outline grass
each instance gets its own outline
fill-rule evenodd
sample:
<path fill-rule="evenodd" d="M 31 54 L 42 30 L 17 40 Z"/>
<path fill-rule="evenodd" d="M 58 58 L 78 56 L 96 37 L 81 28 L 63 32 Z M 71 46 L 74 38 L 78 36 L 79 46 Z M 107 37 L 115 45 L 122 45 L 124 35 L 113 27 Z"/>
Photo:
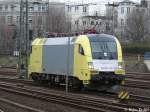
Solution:
<path fill-rule="evenodd" d="M 149 72 L 149 71 L 145 63 L 144 62 L 143 57 L 139 57 L 136 55 L 132 56 L 134 55 L 130 56 L 127 56 L 123 59 L 125 59 L 125 67 L 127 72 Z"/>
<path fill-rule="evenodd" d="M 0 67 L 16 67 L 17 63 L 17 57 L 9 56 L 0 56 Z"/>

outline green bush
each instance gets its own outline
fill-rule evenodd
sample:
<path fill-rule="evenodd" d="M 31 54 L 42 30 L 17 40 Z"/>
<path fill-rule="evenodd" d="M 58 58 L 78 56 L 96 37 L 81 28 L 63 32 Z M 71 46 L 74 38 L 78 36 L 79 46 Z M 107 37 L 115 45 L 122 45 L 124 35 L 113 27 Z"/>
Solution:
<path fill-rule="evenodd" d="M 134 43 L 122 44 L 123 51 L 124 53 L 137 54 L 144 54 L 146 52 L 150 52 L 150 43 L 145 43 L 147 42 L 143 43 L 145 42 L 141 43 Z"/>

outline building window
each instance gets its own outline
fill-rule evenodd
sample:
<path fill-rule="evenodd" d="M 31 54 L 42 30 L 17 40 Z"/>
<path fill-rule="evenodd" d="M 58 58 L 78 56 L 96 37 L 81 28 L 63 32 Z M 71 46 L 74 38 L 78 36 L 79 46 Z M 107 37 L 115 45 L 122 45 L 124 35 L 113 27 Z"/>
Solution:
<path fill-rule="evenodd" d="M 137 7 L 136 12 L 139 12 L 139 9 Z"/>
<path fill-rule="evenodd" d="M 30 12 L 34 11 L 34 7 L 30 7 L 29 10 Z"/>
<path fill-rule="evenodd" d="M 8 5 L 5 5 L 5 11 L 9 10 L 8 9 Z"/>
<path fill-rule="evenodd" d="M 96 25 L 98 25 L 98 21 L 96 21 Z"/>
<path fill-rule="evenodd" d="M 99 22 L 99 25 L 102 25 L 102 22 Z"/>
<path fill-rule="evenodd" d="M 11 11 L 14 11 L 14 7 L 16 6 L 12 5 L 11 6 Z"/>
<path fill-rule="evenodd" d="M 75 12 L 77 12 L 79 8 L 78 6 L 75 6 Z"/>
<path fill-rule="evenodd" d="M 75 24 L 77 24 L 78 26 L 79 22 L 78 19 L 77 21 L 76 19 Z"/>
<path fill-rule="evenodd" d="M 0 11 L 2 11 L 2 6 L 0 4 Z"/>
<path fill-rule="evenodd" d="M 125 5 L 125 3 L 121 3 L 121 5 Z"/>
<path fill-rule="evenodd" d="M 131 5 L 131 3 L 126 3 L 126 5 Z"/>
<path fill-rule="evenodd" d="M 70 11 L 70 7 L 68 5 L 67 10 L 68 8 L 68 13 Z"/>
<path fill-rule="evenodd" d="M 122 30 L 121 32 L 121 38 L 125 37 L 124 36 L 124 34 Z"/>
<path fill-rule="evenodd" d="M 127 25 L 129 25 L 129 19 L 127 19 L 126 22 Z"/>
<path fill-rule="evenodd" d="M 83 21 L 83 26 L 86 25 L 86 21 Z"/>
<path fill-rule="evenodd" d="M 38 6 L 38 11 L 41 11 L 41 5 Z"/>
<path fill-rule="evenodd" d="M 16 22 L 19 23 L 20 21 L 20 16 L 17 16 L 17 18 Z"/>
<path fill-rule="evenodd" d="M 2 21 L 5 25 L 7 22 L 7 17 L 5 16 L 1 16 Z"/>
<path fill-rule="evenodd" d="M 110 29 L 109 23 L 106 23 L 106 31 L 109 31 Z"/>
<path fill-rule="evenodd" d="M 83 10 L 83 12 L 86 12 L 86 7 L 84 5 Z"/>
<path fill-rule="evenodd" d="M 29 16 L 29 23 L 32 23 L 32 16 Z"/>
<path fill-rule="evenodd" d="M 38 16 L 38 22 L 41 26 L 42 22 L 42 16 Z"/>
<path fill-rule="evenodd" d="M 95 16 L 98 16 L 98 12 L 96 10 Z"/>
<path fill-rule="evenodd" d="M 68 12 L 71 12 L 71 8 L 72 7 L 68 6 Z"/>
<path fill-rule="evenodd" d="M 12 22 L 12 16 L 8 16 L 7 19 L 8 24 L 11 24 Z"/>
<path fill-rule="evenodd" d="M 121 26 L 125 25 L 124 24 L 124 19 L 121 19 Z"/>
<path fill-rule="evenodd" d="M 121 14 L 124 14 L 124 7 L 121 7 Z"/>
<path fill-rule="evenodd" d="M 42 7 L 42 11 L 45 11 L 45 7 L 43 5 Z"/>
<path fill-rule="evenodd" d="M 142 13 L 145 13 L 145 9 L 142 9 Z"/>
<path fill-rule="evenodd" d="M 127 13 L 130 13 L 130 7 L 127 7 Z"/>
<path fill-rule="evenodd" d="M 94 21 L 91 21 L 91 25 L 94 25 Z"/>

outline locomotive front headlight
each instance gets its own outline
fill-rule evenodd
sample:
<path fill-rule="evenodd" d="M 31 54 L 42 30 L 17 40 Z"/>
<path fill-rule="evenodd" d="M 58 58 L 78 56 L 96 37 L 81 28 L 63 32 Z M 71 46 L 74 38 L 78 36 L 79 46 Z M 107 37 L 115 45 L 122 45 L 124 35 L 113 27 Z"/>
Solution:
<path fill-rule="evenodd" d="M 122 69 L 124 68 L 120 65 L 118 65 L 119 70 L 120 69 Z"/>
<path fill-rule="evenodd" d="M 93 69 L 94 68 L 93 63 L 94 62 L 88 62 L 88 67 L 89 69 Z"/>
<path fill-rule="evenodd" d="M 118 69 L 124 69 L 124 63 L 122 62 L 118 62 Z"/>

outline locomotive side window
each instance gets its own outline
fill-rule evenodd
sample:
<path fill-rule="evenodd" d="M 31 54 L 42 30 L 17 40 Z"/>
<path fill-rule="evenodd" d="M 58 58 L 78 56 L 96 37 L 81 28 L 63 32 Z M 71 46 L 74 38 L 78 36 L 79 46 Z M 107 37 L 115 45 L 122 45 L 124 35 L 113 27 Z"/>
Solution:
<path fill-rule="evenodd" d="M 78 52 L 82 55 L 84 55 L 84 51 L 82 46 L 79 44 L 79 47 Z"/>

